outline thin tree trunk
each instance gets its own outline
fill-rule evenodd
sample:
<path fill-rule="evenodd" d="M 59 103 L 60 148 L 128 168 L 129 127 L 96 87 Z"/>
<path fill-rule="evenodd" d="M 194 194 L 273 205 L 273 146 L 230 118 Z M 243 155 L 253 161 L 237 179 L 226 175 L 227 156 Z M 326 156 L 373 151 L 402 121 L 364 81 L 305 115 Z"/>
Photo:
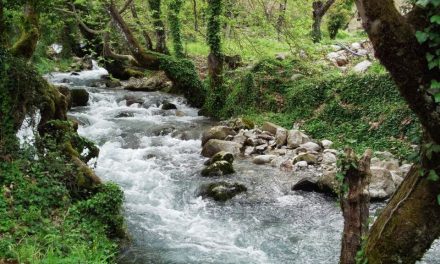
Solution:
<path fill-rule="evenodd" d="M 40 36 L 39 23 L 39 16 L 35 9 L 34 2 L 32 1 L 27 1 L 24 8 L 24 19 L 23 30 L 22 34 L 20 38 L 13 46 L 11 50 L 11 54 L 18 57 L 22 57 L 29 60 L 33 55 L 36 49 L 38 41 Z"/>
<path fill-rule="evenodd" d="M 4 5 L 3 0 L 0 0 L 0 47 L 4 47 L 6 44 L 6 35 L 5 37 L 6 31 L 6 24 L 4 18 Z"/>
<path fill-rule="evenodd" d="M 193 6 L 194 22 L 194 29 L 197 33 L 199 30 L 198 17 L 197 4 L 197 0 L 193 0 Z"/>
<path fill-rule="evenodd" d="M 321 38 L 322 38 L 321 27 L 322 19 L 332 5 L 334 4 L 335 0 L 327 0 L 326 4 L 321 1 L 314 1 L 312 5 L 313 9 L 313 18 L 312 35 L 312 39 L 315 43 L 320 42 Z"/>
<path fill-rule="evenodd" d="M 208 63 L 209 73 L 211 81 L 211 90 L 213 91 L 217 90 L 222 87 L 223 81 L 223 71 L 224 57 L 222 53 L 221 46 L 221 28 L 220 17 L 222 13 L 223 4 L 222 1 L 224 0 L 209 0 L 208 2 L 210 13 L 209 11 L 208 32 L 208 44 L 210 47 L 210 53 L 208 57 Z"/>
<path fill-rule="evenodd" d="M 166 44 L 166 36 L 165 25 L 162 20 L 161 15 L 161 0 L 149 0 L 149 5 L 152 12 L 153 24 L 155 28 L 156 34 L 156 51 L 165 54 L 169 54 L 169 51 Z"/>
<path fill-rule="evenodd" d="M 341 193 L 340 202 L 344 218 L 344 229 L 342 243 L 340 262 L 342 264 L 356 264 L 356 258 L 357 252 L 361 249 L 362 239 L 367 233 L 368 229 L 369 207 L 370 198 L 367 190 L 371 178 L 370 163 L 372 154 L 371 150 L 367 150 L 359 162 L 356 155 L 352 149 L 347 149 L 344 159 L 342 163 L 349 165 L 349 169 L 345 172 L 343 183 L 348 187 L 348 193 Z"/>
<path fill-rule="evenodd" d="M 135 5 L 132 3 L 130 7 L 132 15 L 136 23 L 141 30 L 143 36 L 146 44 L 146 48 L 149 50 L 152 50 L 153 48 L 153 44 L 151 39 L 148 33 L 143 26 L 139 19 Z"/>
<path fill-rule="evenodd" d="M 181 58 L 185 56 L 182 42 L 181 27 L 180 17 L 179 17 L 183 3 L 183 1 L 181 0 L 172 0 L 169 4 L 169 11 L 168 15 L 169 25 L 172 37 L 174 50 L 174 53 L 176 57 Z"/>
<path fill-rule="evenodd" d="M 285 15 L 287 7 L 287 0 L 284 0 L 284 3 L 280 3 L 279 10 L 279 15 L 277 23 L 277 29 L 276 27 L 278 37 L 278 41 L 282 40 L 281 39 L 281 37 L 282 29 L 285 23 Z"/>

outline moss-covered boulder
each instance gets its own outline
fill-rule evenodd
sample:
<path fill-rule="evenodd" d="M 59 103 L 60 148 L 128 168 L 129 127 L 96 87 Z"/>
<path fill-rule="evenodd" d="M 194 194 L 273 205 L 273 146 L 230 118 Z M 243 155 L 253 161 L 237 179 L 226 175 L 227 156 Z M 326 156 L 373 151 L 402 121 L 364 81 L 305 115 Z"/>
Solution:
<path fill-rule="evenodd" d="M 203 197 L 204 198 L 210 198 L 216 201 L 221 201 L 223 202 L 231 199 L 237 195 L 239 194 L 247 191 L 247 188 L 242 184 L 236 183 L 230 184 L 232 183 L 222 182 L 214 182 L 216 183 L 211 183 L 202 185 L 200 188 L 199 195 Z"/>
<path fill-rule="evenodd" d="M 221 160 L 222 161 L 217 161 L 203 169 L 201 173 L 203 177 L 217 176 L 221 176 L 234 173 L 233 165 L 227 161 Z"/>
<path fill-rule="evenodd" d="M 162 104 L 161 109 L 164 110 L 177 110 L 177 106 L 174 104 L 170 102 L 165 100 Z"/>
<path fill-rule="evenodd" d="M 232 153 L 223 151 L 221 151 L 216 154 L 210 159 L 205 162 L 205 165 L 208 166 L 218 161 L 226 161 L 232 164 L 234 160 L 234 156 Z"/>
<path fill-rule="evenodd" d="M 71 103 L 72 107 L 81 106 L 87 106 L 89 99 L 89 93 L 84 89 L 73 89 L 70 91 L 71 95 Z"/>

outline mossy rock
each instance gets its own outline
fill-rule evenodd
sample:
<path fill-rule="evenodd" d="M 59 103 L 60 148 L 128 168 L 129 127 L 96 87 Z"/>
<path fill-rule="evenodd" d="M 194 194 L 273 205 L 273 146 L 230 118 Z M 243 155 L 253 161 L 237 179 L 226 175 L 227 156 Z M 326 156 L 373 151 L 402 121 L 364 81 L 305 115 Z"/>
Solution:
<path fill-rule="evenodd" d="M 234 173 L 235 172 L 233 168 L 232 163 L 229 162 L 224 160 L 220 160 L 215 162 L 204 169 L 201 171 L 202 176 L 206 177 L 213 176 L 220 176 Z"/>
<path fill-rule="evenodd" d="M 210 198 L 216 201 L 219 201 L 224 202 L 231 199 L 237 195 L 244 192 L 247 192 L 247 188 L 242 184 L 236 183 L 230 184 L 232 183 L 222 182 L 214 182 L 216 183 L 211 183 L 202 185 L 200 189 L 199 195 L 203 197 L 204 198 Z"/>
<path fill-rule="evenodd" d="M 73 89 L 69 92 L 71 92 L 71 99 L 72 107 L 81 106 L 87 106 L 89 99 L 89 93 L 84 89 Z"/>
<path fill-rule="evenodd" d="M 218 161 L 226 161 L 232 164 L 234 160 L 234 156 L 232 153 L 223 151 L 221 151 L 216 154 L 210 159 L 206 162 L 205 163 L 206 166 L 208 166 Z"/>

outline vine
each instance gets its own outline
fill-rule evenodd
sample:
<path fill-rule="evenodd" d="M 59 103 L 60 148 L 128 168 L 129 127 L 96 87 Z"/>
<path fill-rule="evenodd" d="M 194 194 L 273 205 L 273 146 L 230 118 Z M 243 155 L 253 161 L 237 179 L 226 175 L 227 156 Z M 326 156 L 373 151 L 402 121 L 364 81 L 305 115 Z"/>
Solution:
<path fill-rule="evenodd" d="M 176 56 L 180 58 L 185 56 L 184 55 L 184 50 L 182 42 L 181 29 L 181 24 L 179 16 L 183 4 L 183 0 L 172 0 L 169 5 L 169 9 L 168 18 L 170 25 L 170 29 L 173 40 L 174 51 Z"/>

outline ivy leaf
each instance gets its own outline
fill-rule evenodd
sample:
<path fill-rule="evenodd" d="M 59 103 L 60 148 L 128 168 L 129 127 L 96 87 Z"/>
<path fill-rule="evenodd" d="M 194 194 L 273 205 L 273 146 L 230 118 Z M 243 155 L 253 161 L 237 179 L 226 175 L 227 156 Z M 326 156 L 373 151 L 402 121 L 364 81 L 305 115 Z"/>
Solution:
<path fill-rule="evenodd" d="M 426 60 L 427 58 L 428 62 L 431 62 L 434 58 L 435 56 L 432 54 L 428 52 L 426 55 Z"/>
<path fill-rule="evenodd" d="M 432 80 L 431 83 L 431 89 L 440 89 L 440 82 L 436 80 Z"/>
<path fill-rule="evenodd" d="M 440 91 L 439 93 L 437 93 L 434 95 L 434 99 L 436 103 L 440 103 Z"/>
<path fill-rule="evenodd" d="M 434 170 L 430 170 L 429 174 L 427 178 L 429 180 L 434 181 L 438 181 L 440 178 Z"/>
<path fill-rule="evenodd" d="M 429 4 L 429 0 L 419 0 L 415 3 L 420 6 L 425 7 Z"/>
<path fill-rule="evenodd" d="M 431 17 L 430 20 L 431 23 L 435 23 L 440 24 L 440 15 L 435 15 Z"/>
<path fill-rule="evenodd" d="M 437 201 L 440 206 L 440 195 L 437 196 Z"/>
<path fill-rule="evenodd" d="M 426 42 L 429 37 L 430 36 L 426 33 L 421 31 L 417 31 L 416 33 L 416 37 L 419 43 L 423 43 Z"/>

